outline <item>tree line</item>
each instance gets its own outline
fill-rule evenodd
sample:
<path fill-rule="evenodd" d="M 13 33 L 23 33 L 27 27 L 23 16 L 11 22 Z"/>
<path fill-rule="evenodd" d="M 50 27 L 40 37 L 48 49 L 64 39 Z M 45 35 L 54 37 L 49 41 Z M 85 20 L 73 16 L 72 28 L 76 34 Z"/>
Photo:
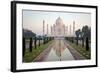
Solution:
<path fill-rule="evenodd" d="M 79 29 L 75 31 L 76 36 L 77 38 L 76 37 L 77 41 L 77 46 L 78 44 L 78 40 L 82 40 L 82 47 L 84 47 L 84 43 L 87 39 L 90 43 L 91 42 L 90 38 L 91 40 L 91 28 L 90 28 L 86 25 L 81 28 L 83 29 Z"/>
<path fill-rule="evenodd" d="M 26 40 L 29 40 L 29 52 L 32 52 L 32 48 L 33 48 L 32 44 L 34 43 L 34 46 L 35 50 L 38 46 L 42 46 L 41 45 L 40 41 L 42 40 L 43 41 L 42 44 L 45 44 L 54 39 L 53 37 L 49 37 L 45 35 L 46 36 L 38 36 L 30 30 L 28 30 L 24 29 L 23 32 L 23 57 L 25 55 L 26 45 Z M 36 43 L 39 42 L 38 44 Z M 33 40 L 34 40 L 34 41 L 33 42 Z"/>
<path fill-rule="evenodd" d="M 83 29 L 78 29 L 75 31 L 75 35 L 77 36 L 70 37 L 66 37 L 64 38 L 73 43 L 76 42 L 76 45 L 79 45 L 79 41 L 81 41 L 82 45 L 82 47 L 86 47 L 87 52 L 89 49 L 89 43 L 91 43 L 91 28 L 86 25 L 81 28 Z"/>

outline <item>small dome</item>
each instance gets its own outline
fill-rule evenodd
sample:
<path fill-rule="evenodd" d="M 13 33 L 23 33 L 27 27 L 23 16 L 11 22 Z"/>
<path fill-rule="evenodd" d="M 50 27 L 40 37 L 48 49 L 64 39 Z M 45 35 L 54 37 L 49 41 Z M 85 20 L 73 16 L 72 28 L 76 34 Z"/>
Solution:
<path fill-rule="evenodd" d="M 56 21 L 56 25 L 63 25 L 63 21 L 59 16 Z"/>

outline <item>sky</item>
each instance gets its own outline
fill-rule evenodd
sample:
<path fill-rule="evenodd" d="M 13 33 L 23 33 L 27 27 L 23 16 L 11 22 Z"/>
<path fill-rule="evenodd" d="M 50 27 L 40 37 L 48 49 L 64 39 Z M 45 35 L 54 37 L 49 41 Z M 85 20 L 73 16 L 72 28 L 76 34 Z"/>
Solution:
<path fill-rule="evenodd" d="M 61 12 L 47 11 L 37 11 L 27 10 L 23 10 L 23 29 L 26 29 L 30 30 L 38 35 L 42 35 L 43 33 L 43 20 L 45 20 L 45 34 L 46 32 L 46 28 L 48 27 L 46 27 L 48 23 L 48 25 L 49 35 L 51 30 L 50 29 L 52 25 L 56 23 L 56 19 L 59 17 L 64 21 L 62 22 L 66 25 L 64 26 L 68 26 L 68 31 L 70 28 L 69 29 L 70 25 L 73 26 L 73 21 L 75 21 L 75 30 L 80 29 L 82 29 L 83 26 L 88 25 L 90 28 L 91 24 L 91 14 L 89 13 L 84 13 L 70 12 Z M 70 34 L 70 33 L 71 32 L 67 33 Z"/>

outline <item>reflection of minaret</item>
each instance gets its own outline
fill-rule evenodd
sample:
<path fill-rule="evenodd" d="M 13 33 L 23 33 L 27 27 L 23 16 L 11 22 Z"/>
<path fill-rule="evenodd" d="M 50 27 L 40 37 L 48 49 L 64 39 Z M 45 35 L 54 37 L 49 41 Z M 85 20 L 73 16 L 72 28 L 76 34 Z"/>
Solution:
<path fill-rule="evenodd" d="M 48 23 L 47 25 L 47 37 L 48 35 Z"/>
<path fill-rule="evenodd" d="M 45 34 L 45 21 L 43 19 L 43 37 Z"/>
<path fill-rule="evenodd" d="M 75 33 L 75 21 L 73 21 L 73 37 Z"/>
<path fill-rule="evenodd" d="M 60 62 L 61 60 L 61 40 L 59 38 L 59 52 Z"/>

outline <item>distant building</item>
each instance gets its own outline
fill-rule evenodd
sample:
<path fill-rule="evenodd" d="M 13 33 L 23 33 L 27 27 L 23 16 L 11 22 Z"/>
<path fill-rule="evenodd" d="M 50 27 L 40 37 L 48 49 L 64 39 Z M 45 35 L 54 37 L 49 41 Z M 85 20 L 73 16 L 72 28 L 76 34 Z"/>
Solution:
<path fill-rule="evenodd" d="M 36 36 L 36 33 L 32 32 L 32 31 L 27 29 L 23 29 L 23 37 L 26 38 L 31 38 Z"/>

